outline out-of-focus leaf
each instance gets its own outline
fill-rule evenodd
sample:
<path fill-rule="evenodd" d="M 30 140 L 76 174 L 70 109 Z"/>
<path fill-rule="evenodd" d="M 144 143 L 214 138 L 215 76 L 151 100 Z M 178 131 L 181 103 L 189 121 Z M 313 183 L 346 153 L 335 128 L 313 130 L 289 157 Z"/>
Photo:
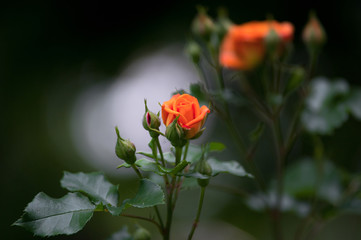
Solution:
<path fill-rule="evenodd" d="M 267 99 L 270 105 L 276 107 L 280 106 L 283 102 L 283 100 L 284 100 L 282 95 L 280 94 L 269 94 Z"/>
<path fill-rule="evenodd" d="M 202 90 L 202 88 L 199 83 L 194 83 L 190 85 L 190 91 L 191 95 L 197 98 L 200 103 L 204 103 L 206 102 L 206 98 Z"/>
<path fill-rule="evenodd" d="M 314 162 L 312 162 L 312 159 L 305 159 L 295 164 L 294 164 L 287 168 L 284 181 L 285 185 L 285 192 L 291 195 L 298 197 L 310 197 L 314 194 L 315 190 L 315 186 L 317 175 L 317 171 Z"/>
<path fill-rule="evenodd" d="M 331 82 L 327 79 L 323 77 L 315 78 L 310 85 L 311 89 L 311 92 L 309 96 L 306 100 L 306 107 L 301 117 L 304 127 L 310 132 L 321 134 L 330 134 L 336 128 L 342 125 L 348 119 L 348 108 L 349 86 L 347 82 L 341 79 L 333 82 Z"/>
<path fill-rule="evenodd" d="M 250 134 L 249 139 L 250 137 L 251 142 L 255 142 L 262 136 L 264 129 L 264 123 L 260 122 L 261 123 L 258 123 L 256 127 Z"/>
<path fill-rule="evenodd" d="M 117 206 L 119 197 L 118 192 L 118 185 L 113 185 L 105 178 L 104 174 L 96 172 L 92 173 L 81 173 L 83 172 L 75 173 L 70 173 L 65 171 L 63 177 L 60 182 L 62 187 L 70 191 L 74 192 L 76 191 L 84 193 L 97 202 L 101 201 L 104 205 L 109 204 L 113 206 Z"/>
<path fill-rule="evenodd" d="M 175 164 L 175 157 L 173 153 L 171 152 L 164 152 L 163 155 L 165 161 L 172 164 Z M 161 157 L 161 155 L 158 155 L 158 159 L 162 158 Z"/>
<path fill-rule="evenodd" d="M 247 206 L 254 210 L 259 211 L 264 211 L 268 208 L 266 207 L 270 207 L 272 208 L 276 206 L 277 197 L 275 191 L 271 191 L 267 194 L 260 193 L 256 194 L 255 194 L 249 197 L 246 201 Z M 295 200 L 295 199 L 288 195 L 284 194 L 282 197 L 282 211 L 285 212 L 293 212 L 300 216 L 304 217 L 305 216 L 309 213 L 310 209 L 310 205 L 306 203 L 298 201 Z"/>
<path fill-rule="evenodd" d="M 129 207 L 145 208 L 150 207 L 157 205 L 164 204 L 164 200 L 165 196 L 163 191 L 159 185 L 147 179 L 142 179 L 141 178 L 139 187 L 136 196 L 133 198 L 124 200 L 121 206 L 119 207 L 109 207 L 108 209 L 111 214 L 115 215 L 119 215 L 123 212 L 122 211 Z"/>
<path fill-rule="evenodd" d="M 247 173 L 244 169 L 238 162 L 234 161 L 220 161 L 216 159 L 212 158 L 211 157 L 208 161 L 212 169 L 212 176 L 218 175 L 220 173 L 227 173 L 238 176 L 243 177 L 253 177 L 251 174 Z"/>
<path fill-rule="evenodd" d="M 207 149 L 211 152 L 219 152 L 223 151 L 226 147 L 223 143 L 217 142 L 213 142 L 209 143 L 209 149 Z"/>
<path fill-rule="evenodd" d="M 342 188 L 341 187 L 341 175 L 333 165 L 331 162 L 324 160 L 322 166 L 317 166 L 316 161 L 309 158 L 300 160 L 286 169 L 284 184 L 285 183 L 284 188 L 285 192 L 293 196 L 298 197 L 304 197 L 309 198 L 313 197 L 317 189 L 317 196 L 325 201 L 334 205 L 338 202 L 341 197 Z"/>
<path fill-rule="evenodd" d="M 191 163 L 193 164 L 197 162 L 201 159 L 202 154 L 202 150 L 200 146 L 198 146 L 190 144 L 188 150 L 186 160 Z"/>
<path fill-rule="evenodd" d="M 128 231 L 128 227 L 127 226 L 123 226 L 121 229 L 108 238 L 107 240 L 134 240 L 134 239 Z"/>
<path fill-rule="evenodd" d="M 290 71 L 292 71 L 291 74 L 290 78 L 285 87 L 283 95 L 286 96 L 290 94 L 299 87 L 300 87 L 304 80 L 305 76 L 305 70 L 301 67 L 295 67 L 295 68 Z"/>
<path fill-rule="evenodd" d="M 31 201 L 25 209 L 23 216 L 12 225 L 21 226 L 31 231 L 36 235 L 44 237 L 47 236 L 52 236 L 62 234 L 70 235 L 75 233 L 82 229 L 91 218 L 96 207 L 95 205 L 91 203 L 89 199 L 80 193 L 70 193 L 59 199 L 52 198 L 41 192 L 35 196 L 32 202 Z"/>
<path fill-rule="evenodd" d="M 233 89 L 228 89 L 226 88 L 223 92 L 215 91 L 209 91 L 210 96 L 211 94 L 212 99 L 215 99 L 217 103 L 218 102 L 222 102 L 224 101 L 228 103 L 229 104 L 240 107 L 245 105 L 247 104 L 247 100 L 241 95 L 237 92 L 232 90 Z"/>
<path fill-rule="evenodd" d="M 348 104 L 350 111 L 353 115 L 355 117 L 359 120 L 361 120 L 361 89 L 354 89 L 356 90 L 351 90 L 351 92 L 350 96 L 348 100 Z"/>
<path fill-rule="evenodd" d="M 196 178 L 190 177 L 185 177 L 182 184 L 181 189 L 184 190 L 188 190 L 192 189 L 199 188 L 199 186 Z"/>

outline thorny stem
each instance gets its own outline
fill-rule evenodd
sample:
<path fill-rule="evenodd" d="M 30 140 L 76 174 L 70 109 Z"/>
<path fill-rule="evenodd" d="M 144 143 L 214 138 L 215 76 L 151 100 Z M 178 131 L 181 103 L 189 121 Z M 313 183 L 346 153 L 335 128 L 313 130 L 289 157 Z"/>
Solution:
<path fill-rule="evenodd" d="M 191 240 L 195 231 L 195 230 L 198 225 L 200 216 L 202 209 L 204 199 L 205 191 L 205 187 L 201 187 L 201 193 L 199 201 L 198 208 L 197 212 L 196 217 L 193 223 L 192 228 L 188 236 L 188 240 Z"/>
<path fill-rule="evenodd" d="M 174 195 L 173 204 L 172 202 L 173 206 L 173 208 L 174 210 L 178 197 L 183 181 L 184 177 L 180 176 L 178 176 L 176 181 L 176 185 L 175 187 L 176 191 Z M 182 160 L 183 162 L 186 161 L 189 145 L 189 141 L 187 141 L 183 155 L 183 160 Z"/>

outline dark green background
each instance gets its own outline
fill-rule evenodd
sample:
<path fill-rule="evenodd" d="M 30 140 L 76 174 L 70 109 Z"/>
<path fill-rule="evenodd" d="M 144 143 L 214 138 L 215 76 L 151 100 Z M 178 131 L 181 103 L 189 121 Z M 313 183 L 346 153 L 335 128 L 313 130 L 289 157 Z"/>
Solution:
<path fill-rule="evenodd" d="M 300 39 L 301 30 L 307 20 L 309 9 L 315 9 L 328 35 L 328 41 L 321 58 L 321 64 L 317 73 L 331 77 L 343 77 L 353 84 L 360 85 L 361 31 L 361 1 L 201 1 L 187 1 L 119 1 L 115 3 L 104 1 L 95 2 L 87 1 L 9 1 L 0 4 L 0 93 L 1 115 L 0 120 L 1 144 L 0 148 L 1 170 L 0 178 L 1 186 L 1 220 L 0 224 L 2 239 L 32 239 L 32 234 L 19 227 L 9 227 L 21 215 L 24 208 L 38 192 L 43 191 L 54 197 L 60 197 L 66 192 L 58 185 L 64 169 L 72 172 L 81 171 L 97 171 L 85 164 L 70 142 L 70 133 L 67 127 L 72 100 L 84 88 L 95 82 L 108 81 L 117 75 L 133 53 L 140 48 L 160 46 L 173 42 L 184 43 L 189 34 L 189 26 L 196 12 L 195 4 L 200 3 L 209 7 L 209 13 L 214 16 L 218 6 L 228 7 L 230 18 L 236 23 L 254 20 L 263 20 L 267 14 L 273 14 L 275 19 L 295 23 L 295 63 L 306 64 L 307 56 Z M 352 161 L 347 157 L 360 149 L 360 125 L 351 119 L 344 128 L 336 132 L 336 138 L 326 138 L 326 143 L 334 147 L 332 151 L 338 165 L 354 172 L 360 171 L 360 157 Z M 122 221 L 99 213 L 78 235 L 55 239 L 104 239 L 121 226 Z M 60 146 L 50 139 L 48 125 L 48 103 L 54 96 L 54 88 L 63 100 L 59 102 L 55 121 L 63 122 L 62 137 L 64 146 Z M 269 228 L 261 226 L 268 223 L 263 216 L 243 210 L 243 214 L 242 227 L 261 238 L 268 239 L 261 231 Z M 346 220 L 338 219 L 341 225 L 333 223 L 341 228 L 327 227 L 336 231 L 332 236 L 342 235 L 350 231 L 345 230 L 353 224 L 359 228 L 361 221 L 359 216 L 346 216 Z M 238 197 L 234 202 L 224 209 L 223 219 L 233 219 L 232 213 L 240 200 Z M 81 78 L 85 64 L 90 73 L 88 79 Z M 331 239 L 325 231 L 325 239 Z M 352 235 L 343 239 L 354 239 Z"/>

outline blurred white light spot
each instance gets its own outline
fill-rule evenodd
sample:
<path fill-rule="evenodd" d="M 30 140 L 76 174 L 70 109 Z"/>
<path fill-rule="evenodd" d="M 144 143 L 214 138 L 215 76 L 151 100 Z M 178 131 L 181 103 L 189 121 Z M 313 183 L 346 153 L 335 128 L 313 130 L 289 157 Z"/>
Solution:
<path fill-rule="evenodd" d="M 197 75 L 189 61 L 185 57 L 181 48 L 172 46 L 166 48 L 143 57 L 130 64 L 113 84 L 107 85 L 102 84 L 93 86 L 85 90 L 76 101 L 72 115 L 72 134 L 76 147 L 83 158 L 96 168 L 109 174 L 121 174 L 116 168 L 121 162 L 115 155 L 114 149 L 116 140 L 116 136 L 114 127 L 118 126 L 121 136 L 126 139 L 130 139 L 136 146 L 138 151 L 149 151 L 147 145 L 150 140 L 150 135 L 142 128 L 142 119 L 144 112 L 144 99 L 147 99 L 149 109 L 154 112 L 159 112 L 161 108 L 158 103 L 162 103 L 170 98 L 171 94 L 177 90 L 183 89 L 188 90 L 190 83 L 198 81 Z M 165 138 L 160 138 L 162 144 L 166 143 Z"/>

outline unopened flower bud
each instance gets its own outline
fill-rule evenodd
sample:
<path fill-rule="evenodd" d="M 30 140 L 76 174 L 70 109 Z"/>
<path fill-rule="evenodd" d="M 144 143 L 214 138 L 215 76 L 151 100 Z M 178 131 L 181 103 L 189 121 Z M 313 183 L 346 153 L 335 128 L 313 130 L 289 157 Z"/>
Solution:
<path fill-rule="evenodd" d="M 201 174 L 206 176 L 211 177 L 212 173 L 212 169 L 210 165 L 207 161 L 202 158 L 196 165 L 195 168 L 195 170 Z M 199 186 L 204 187 L 206 187 L 209 183 L 209 178 L 205 178 L 205 179 L 198 178 L 197 181 Z"/>
<path fill-rule="evenodd" d="M 220 8 L 218 11 L 218 17 L 217 21 L 215 25 L 217 33 L 220 39 L 224 39 L 223 38 L 227 33 L 229 29 L 233 24 L 233 22 L 229 19 L 227 11 L 225 8 Z"/>
<path fill-rule="evenodd" d="M 152 112 L 148 109 L 146 100 L 144 100 L 145 104 L 145 113 L 143 117 L 143 128 L 150 132 L 149 133 L 152 138 L 158 137 L 159 135 L 159 133 L 155 131 L 153 130 L 155 130 L 159 131 L 160 123 L 161 125 L 158 115 Z"/>
<path fill-rule="evenodd" d="M 149 231 L 144 228 L 140 227 L 139 228 L 138 227 L 133 235 L 134 240 L 149 240 L 151 239 L 151 235 Z"/>
<path fill-rule="evenodd" d="M 271 28 L 265 38 L 265 43 L 266 49 L 271 58 L 273 58 L 277 57 L 278 49 L 281 42 L 281 39 L 277 32 L 272 28 Z"/>
<path fill-rule="evenodd" d="M 302 37 L 304 42 L 311 51 L 315 51 L 313 50 L 320 48 L 326 41 L 326 34 L 323 27 L 319 21 L 315 13 L 311 12 L 309 16 L 309 18 L 308 22 L 303 30 Z"/>
<path fill-rule="evenodd" d="M 121 159 L 125 161 L 126 163 L 130 164 L 134 164 L 135 160 L 136 162 L 136 157 L 135 155 L 136 149 L 134 144 L 128 140 L 124 140 L 124 139 L 120 137 L 118 128 L 116 127 L 117 140 L 115 148 L 116 155 Z"/>
<path fill-rule="evenodd" d="M 212 19 L 206 14 L 206 12 L 205 8 L 201 7 L 198 8 L 198 13 L 194 20 L 193 19 L 192 28 L 192 32 L 196 35 L 200 37 L 207 42 L 209 41 L 211 37 L 214 30 L 215 30 L 215 26 Z"/>
<path fill-rule="evenodd" d="M 187 55 L 189 55 L 191 59 L 194 64 L 198 65 L 199 61 L 200 61 L 201 49 L 199 45 L 194 41 L 190 41 L 187 45 L 186 47 L 186 51 Z"/>
<path fill-rule="evenodd" d="M 186 137 L 185 139 L 186 134 L 184 130 L 178 123 L 178 116 L 172 123 L 167 126 L 165 134 L 167 139 L 171 142 L 172 146 L 177 147 L 183 147 L 186 143 L 187 142 Z"/>

